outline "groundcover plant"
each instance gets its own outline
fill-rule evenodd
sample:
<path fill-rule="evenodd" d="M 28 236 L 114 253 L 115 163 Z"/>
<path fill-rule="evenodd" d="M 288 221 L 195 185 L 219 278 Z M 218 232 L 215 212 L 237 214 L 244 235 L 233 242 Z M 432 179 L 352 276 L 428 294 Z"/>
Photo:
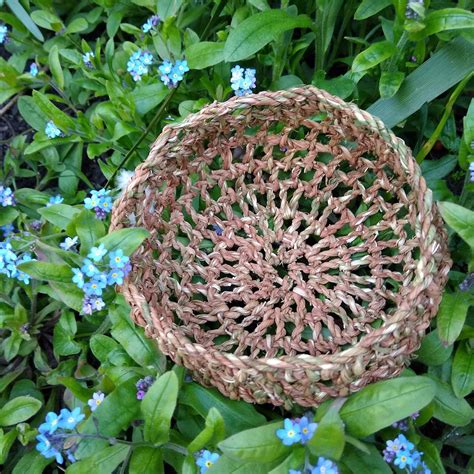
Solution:
<path fill-rule="evenodd" d="M 27 474 L 46 472 L 91 473 L 357 473 L 473 473 L 474 440 L 471 404 L 474 385 L 474 325 L 473 300 L 474 198 L 474 23 L 473 0 L 342 0 L 288 1 L 80 0 L 0 0 L 0 335 L 0 471 Z M 136 166 L 145 160 L 152 142 L 166 124 L 175 123 L 209 103 L 265 90 L 285 89 L 311 83 L 376 115 L 411 147 L 448 227 L 448 242 L 453 264 L 440 309 L 410 366 L 397 378 L 372 384 L 344 399 L 328 401 L 313 409 L 257 406 L 227 399 L 214 389 L 199 386 L 184 369 L 171 363 L 129 318 L 130 309 L 117 289 L 130 270 L 129 257 L 149 234 L 140 227 L 108 232 L 112 206 Z"/>

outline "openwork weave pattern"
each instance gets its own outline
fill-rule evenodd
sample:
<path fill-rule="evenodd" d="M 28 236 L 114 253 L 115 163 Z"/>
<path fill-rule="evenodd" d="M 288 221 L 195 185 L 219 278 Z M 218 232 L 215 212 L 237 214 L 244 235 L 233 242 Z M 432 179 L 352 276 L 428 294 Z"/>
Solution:
<path fill-rule="evenodd" d="M 435 314 L 450 265 L 439 215 L 418 167 L 407 147 L 370 114 L 311 86 L 278 92 L 264 92 L 213 104 L 175 125 L 165 127 L 113 210 L 112 228 L 143 226 L 152 234 L 132 258 L 132 269 L 121 290 L 133 308 L 133 317 L 173 360 L 191 370 L 198 381 L 215 386 L 227 396 L 259 403 L 317 405 L 328 397 L 344 396 L 371 382 L 399 374 Z"/>

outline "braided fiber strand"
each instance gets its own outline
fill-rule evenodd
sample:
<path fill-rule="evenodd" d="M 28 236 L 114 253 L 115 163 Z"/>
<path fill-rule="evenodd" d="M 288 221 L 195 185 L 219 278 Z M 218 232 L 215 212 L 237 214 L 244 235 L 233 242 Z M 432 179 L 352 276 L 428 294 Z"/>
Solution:
<path fill-rule="evenodd" d="M 178 124 L 167 125 L 152 146 L 147 160 L 139 166 L 123 195 L 114 204 L 111 230 L 138 225 L 149 230 L 151 235 L 131 257 L 132 269 L 121 289 L 132 308 L 132 317 L 175 363 L 186 366 L 200 383 L 218 388 L 225 395 L 255 403 L 316 406 L 329 397 L 345 396 L 372 382 L 400 374 L 436 313 L 451 263 L 446 246 L 446 235 L 432 196 L 409 149 L 380 120 L 355 106 L 310 86 L 283 91 L 258 93 L 212 104 Z"/>

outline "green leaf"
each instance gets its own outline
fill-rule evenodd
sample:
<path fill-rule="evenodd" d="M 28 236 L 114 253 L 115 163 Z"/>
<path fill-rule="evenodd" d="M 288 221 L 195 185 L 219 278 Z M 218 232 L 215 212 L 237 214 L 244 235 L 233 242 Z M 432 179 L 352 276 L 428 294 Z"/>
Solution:
<path fill-rule="evenodd" d="M 74 314 L 70 311 L 64 311 L 61 317 L 54 327 L 53 340 L 53 346 L 55 354 L 59 356 L 66 356 L 76 354 L 81 351 L 82 346 L 73 340 L 77 330 L 76 320 Z"/>
<path fill-rule="evenodd" d="M 449 293 L 445 292 L 440 305 L 437 320 L 437 328 L 440 339 L 449 345 L 453 344 L 460 334 L 465 322 L 470 303 L 469 299 L 466 299 L 462 293 Z"/>
<path fill-rule="evenodd" d="M 68 205 L 62 204 L 54 204 L 50 206 L 38 209 L 39 214 L 49 222 L 61 229 L 65 229 L 74 217 L 81 212 L 80 209 Z"/>
<path fill-rule="evenodd" d="M 302 466 L 305 461 L 306 449 L 302 446 L 293 447 L 293 450 L 291 454 L 273 469 L 268 474 L 287 474 L 291 469 L 295 469 Z"/>
<path fill-rule="evenodd" d="M 72 283 L 66 283 L 49 281 L 48 285 L 48 289 L 42 287 L 42 292 L 46 293 L 53 297 L 53 298 L 63 302 L 67 306 L 79 312 L 82 310 L 82 305 L 84 294 L 82 290 Z"/>
<path fill-rule="evenodd" d="M 17 268 L 34 278 L 40 280 L 54 281 L 66 283 L 71 282 L 73 275 L 71 268 L 65 264 L 51 263 L 40 261 L 28 261 L 18 265 Z"/>
<path fill-rule="evenodd" d="M 283 426 L 282 421 L 239 432 L 218 444 L 218 448 L 225 454 L 231 458 L 238 460 L 251 461 L 258 463 L 266 463 L 275 461 L 287 455 L 292 451 L 291 447 L 285 446 L 276 435 L 276 431 Z"/>
<path fill-rule="evenodd" d="M 45 116 L 47 116 L 49 120 L 53 120 L 56 125 L 60 128 L 62 132 L 66 133 L 75 129 L 75 125 L 74 120 L 65 113 L 55 106 L 45 95 L 38 91 L 34 90 L 32 94 L 34 100 L 37 105 L 41 110 Z"/>
<path fill-rule="evenodd" d="M 48 194 L 38 191 L 34 189 L 26 188 L 21 188 L 15 191 L 15 198 L 18 203 L 28 206 L 33 206 L 40 205 L 44 206 L 48 201 L 50 196 Z"/>
<path fill-rule="evenodd" d="M 451 426 L 464 426 L 470 423 L 472 419 L 472 409 L 466 400 L 457 398 L 450 386 L 446 383 L 434 378 L 433 379 L 436 384 L 436 394 L 434 400 L 434 407 L 433 416 L 437 419 Z"/>
<path fill-rule="evenodd" d="M 388 6 L 392 4 L 392 0 L 362 0 L 361 4 L 358 7 L 354 15 L 354 20 L 363 20 L 372 16 L 376 14 Z"/>
<path fill-rule="evenodd" d="M 85 255 L 98 240 L 104 236 L 105 232 L 105 227 L 102 221 L 100 221 L 90 210 L 83 210 L 74 217 L 73 224 L 75 225 L 75 229 L 81 243 L 81 254 Z"/>
<path fill-rule="evenodd" d="M 59 87 L 60 89 L 64 89 L 64 76 L 62 68 L 60 63 L 58 47 L 55 44 L 51 49 L 49 53 L 49 59 L 48 63 L 54 79 Z"/>
<path fill-rule="evenodd" d="M 21 96 L 18 100 L 18 108 L 21 115 L 24 120 L 33 128 L 38 131 L 40 130 L 44 130 L 48 118 L 38 106 L 34 100 L 31 96 Z"/>
<path fill-rule="evenodd" d="M 16 209 L 11 206 L 7 206 L 9 207 L 4 207 L 0 208 L 0 225 L 4 225 L 9 224 L 15 220 L 18 217 L 19 213 Z"/>
<path fill-rule="evenodd" d="M 431 402 L 435 394 L 435 386 L 429 378 L 421 376 L 413 376 L 411 377 L 400 377 L 395 379 L 378 382 L 365 387 L 361 391 L 351 395 L 340 411 L 341 418 L 345 422 L 347 431 L 355 437 L 365 437 L 406 417 L 419 410 Z"/>
<path fill-rule="evenodd" d="M 47 466 L 53 462 L 53 458 L 46 458 L 34 449 L 25 453 L 21 456 L 16 464 L 13 469 L 12 474 L 42 474 L 44 470 Z"/>
<path fill-rule="evenodd" d="M 389 466 L 384 460 L 377 448 L 372 444 L 368 444 L 367 447 L 371 453 L 369 454 L 365 453 L 352 446 L 346 446 L 344 453 L 343 462 L 347 469 L 348 470 L 343 472 L 350 472 L 356 474 L 392 474 L 392 471 Z"/>
<path fill-rule="evenodd" d="M 145 421 L 144 430 L 144 437 L 145 441 L 155 444 L 161 444 L 168 441 L 171 421 L 177 402 L 179 384 L 177 376 L 173 371 L 169 371 L 158 378 L 150 388 L 143 399 L 141 406 L 141 411 Z"/>
<path fill-rule="evenodd" d="M 0 428 L 0 464 L 2 465 L 6 462 L 11 447 L 15 441 L 17 437 L 18 432 L 16 430 L 12 430 L 6 433 Z"/>
<path fill-rule="evenodd" d="M 333 403 L 333 404 L 325 414 L 319 423 L 315 433 L 311 439 L 307 444 L 312 454 L 323 457 L 338 460 L 340 459 L 344 450 L 345 442 L 344 429 L 344 425 L 338 413 L 341 406 L 340 400 Z"/>
<path fill-rule="evenodd" d="M 273 464 L 262 464 L 254 462 L 242 462 L 242 461 L 233 459 L 223 454 L 214 465 L 210 467 L 206 474 L 254 474 L 268 474 L 272 469 Z"/>
<path fill-rule="evenodd" d="M 394 72 L 383 71 L 380 78 L 379 87 L 380 96 L 383 98 L 389 98 L 395 95 L 395 94 L 399 89 L 404 79 L 405 75 L 403 72 L 394 71 Z"/>
<path fill-rule="evenodd" d="M 109 363 L 118 366 L 130 366 L 134 365 L 132 360 L 120 344 L 110 337 L 101 334 L 92 335 L 90 342 L 90 347 L 93 354 L 101 363 L 102 365 L 106 365 Z"/>
<path fill-rule="evenodd" d="M 462 436 L 448 439 L 445 444 L 455 447 L 459 451 L 470 456 L 474 456 L 474 435 L 469 435 L 467 436 Z"/>
<path fill-rule="evenodd" d="M 461 238 L 474 250 L 474 212 L 457 204 L 449 202 L 440 202 L 438 204 L 442 217 L 449 226 L 458 233 Z"/>
<path fill-rule="evenodd" d="M 295 28 L 309 28 L 312 24 L 311 19 L 305 15 L 300 15 L 296 17 L 291 17 L 283 10 L 275 9 L 257 13 L 253 15 L 242 22 L 234 29 L 230 33 L 226 41 L 224 49 L 224 57 L 225 61 L 230 62 L 242 60 L 247 58 L 257 52 L 273 40 L 279 34 Z"/>
<path fill-rule="evenodd" d="M 21 396 L 9 401 L 0 409 L 0 426 L 8 426 L 23 422 L 35 415 L 41 409 L 41 402 L 35 398 L 27 396 Z"/>
<path fill-rule="evenodd" d="M 171 16 L 175 16 L 182 4 L 184 0 L 157 0 L 157 12 L 163 22 L 165 20 Z"/>
<path fill-rule="evenodd" d="M 454 155 L 447 155 L 439 159 L 433 160 L 426 159 L 421 163 L 421 167 L 423 175 L 428 184 L 432 183 L 433 181 L 445 178 L 451 171 L 453 171 L 457 164 L 457 157 Z"/>
<path fill-rule="evenodd" d="M 199 42 L 191 45 L 186 49 L 185 54 L 190 69 L 195 69 L 200 70 L 218 64 L 224 60 L 224 43 L 208 42 Z"/>
<path fill-rule="evenodd" d="M 80 17 L 73 19 L 69 24 L 66 29 L 66 33 L 68 34 L 72 34 L 81 32 L 85 30 L 89 27 L 89 25 L 86 19 L 82 17 Z"/>
<path fill-rule="evenodd" d="M 99 240 L 97 244 L 104 244 L 105 248 L 110 252 L 120 249 L 123 251 L 124 255 L 128 255 L 132 254 L 149 235 L 149 233 L 146 229 L 140 228 L 126 228 L 112 232 Z"/>
<path fill-rule="evenodd" d="M 388 128 L 392 128 L 420 109 L 424 104 L 428 103 L 462 80 L 471 72 L 474 61 L 474 45 L 460 36 L 440 49 L 405 79 L 398 92 L 392 98 L 379 100 L 366 110 L 372 114 L 380 118 Z"/>
<path fill-rule="evenodd" d="M 131 447 L 121 444 L 116 444 L 118 445 L 108 447 L 100 450 L 87 459 L 79 461 L 69 466 L 66 471 L 67 474 L 85 474 L 95 472 L 102 474 L 112 474 L 115 470 L 126 458 Z"/>
<path fill-rule="evenodd" d="M 161 355 L 158 350 L 156 342 L 145 337 L 142 329 L 132 323 L 130 316 L 130 309 L 124 305 L 113 305 L 109 312 L 109 316 L 112 323 L 112 327 L 111 334 L 123 347 L 132 358 L 140 365 L 144 367 L 151 365 L 159 368 Z"/>
<path fill-rule="evenodd" d="M 31 18 L 35 23 L 43 28 L 51 30 L 57 32 L 59 32 L 64 26 L 59 17 L 48 11 L 44 10 L 38 10 L 34 10 L 31 14 Z"/>
<path fill-rule="evenodd" d="M 194 453 L 208 446 L 214 446 L 225 437 L 225 425 L 224 420 L 219 412 L 216 408 L 212 407 L 207 416 L 205 422 L 205 427 L 188 446 L 189 453 Z"/>
<path fill-rule="evenodd" d="M 461 29 L 474 28 L 474 13 L 461 8 L 446 8 L 444 9 L 436 10 L 429 13 L 424 20 L 425 28 L 413 36 L 418 40 L 443 31 Z"/>
<path fill-rule="evenodd" d="M 464 341 L 459 344 L 454 357 L 451 376 L 451 383 L 455 395 L 459 398 L 465 397 L 474 391 L 474 354 L 472 349 L 467 341 Z"/>
<path fill-rule="evenodd" d="M 352 66 L 352 70 L 354 73 L 358 73 L 366 71 L 376 66 L 396 53 L 397 49 L 390 41 L 381 41 L 373 44 L 357 55 L 354 59 Z"/>
<path fill-rule="evenodd" d="M 222 395 L 216 389 L 207 389 L 196 383 L 185 383 L 180 392 L 180 403 L 193 407 L 204 419 L 212 407 L 216 408 L 224 419 L 225 423 L 226 432 L 232 434 L 261 425 L 266 421 L 265 417 L 259 413 L 253 406 L 242 401 L 230 400 Z"/>
<path fill-rule="evenodd" d="M 439 337 L 437 328 L 423 338 L 420 349 L 417 352 L 418 360 L 428 366 L 435 366 L 443 364 L 451 356 L 452 350 L 452 346 L 444 346 Z"/>
<path fill-rule="evenodd" d="M 45 40 L 41 32 L 18 0 L 6 0 L 7 4 L 15 15 L 35 38 L 42 42 Z"/>
<path fill-rule="evenodd" d="M 164 470 L 162 452 L 160 448 L 146 447 L 139 446 L 134 449 L 130 461 L 128 473 L 131 474 L 164 474 Z"/>
<path fill-rule="evenodd" d="M 169 93 L 169 89 L 164 86 L 165 85 L 160 82 L 148 85 L 137 87 L 133 90 L 132 95 L 136 110 L 139 115 L 143 115 L 153 109 L 161 103 Z"/>

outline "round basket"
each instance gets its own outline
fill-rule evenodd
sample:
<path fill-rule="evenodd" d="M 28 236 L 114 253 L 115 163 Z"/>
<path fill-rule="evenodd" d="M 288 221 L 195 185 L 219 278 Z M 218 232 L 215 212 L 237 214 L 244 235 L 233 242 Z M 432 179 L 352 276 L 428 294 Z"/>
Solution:
<path fill-rule="evenodd" d="M 415 351 L 438 306 L 450 265 L 445 232 L 432 196 L 408 147 L 371 114 L 311 86 L 282 91 L 254 94 L 212 104 L 178 124 L 166 126 L 153 145 L 146 161 L 137 168 L 129 186 L 113 206 L 112 229 L 137 226 L 150 230 L 150 236 L 131 258 L 132 268 L 121 289 L 132 308 L 132 317 L 173 361 L 188 368 L 199 382 L 217 387 L 224 395 L 256 403 L 315 406 L 329 397 L 345 396 L 372 382 L 399 374 Z"/>

